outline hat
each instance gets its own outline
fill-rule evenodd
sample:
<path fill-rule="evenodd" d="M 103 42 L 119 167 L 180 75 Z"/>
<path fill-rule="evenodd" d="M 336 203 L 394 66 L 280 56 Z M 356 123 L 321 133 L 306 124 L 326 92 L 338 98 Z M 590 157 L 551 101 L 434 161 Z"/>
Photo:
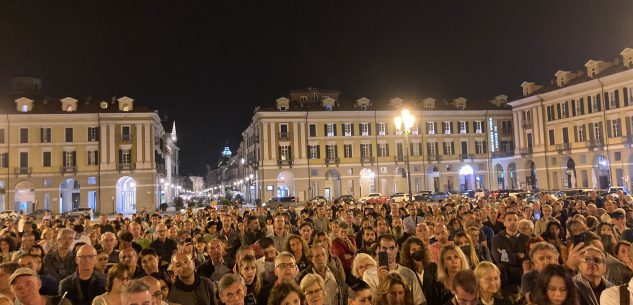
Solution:
<path fill-rule="evenodd" d="M 33 276 L 37 276 L 37 274 L 33 269 L 29 268 L 18 268 L 9 278 L 9 284 L 13 284 L 13 282 L 17 277 L 25 275 Z"/>
<path fill-rule="evenodd" d="M 622 212 L 618 211 L 616 211 L 610 214 L 611 218 L 624 218 L 625 216 Z"/>

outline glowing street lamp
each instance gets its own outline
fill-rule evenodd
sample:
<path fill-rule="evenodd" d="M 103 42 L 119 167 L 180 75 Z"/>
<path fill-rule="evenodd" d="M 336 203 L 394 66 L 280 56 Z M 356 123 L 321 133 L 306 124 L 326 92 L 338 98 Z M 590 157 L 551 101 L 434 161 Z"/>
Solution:
<path fill-rule="evenodd" d="M 397 130 L 401 132 L 404 136 L 405 140 L 405 145 L 406 159 L 405 159 L 407 170 L 406 168 L 409 196 L 409 201 L 412 201 L 413 195 L 412 197 L 411 178 L 410 173 L 409 152 L 410 146 L 408 137 L 411 133 L 415 122 L 415 118 L 408 109 L 403 109 L 400 116 L 396 116 L 394 119 L 395 126 Z"/>

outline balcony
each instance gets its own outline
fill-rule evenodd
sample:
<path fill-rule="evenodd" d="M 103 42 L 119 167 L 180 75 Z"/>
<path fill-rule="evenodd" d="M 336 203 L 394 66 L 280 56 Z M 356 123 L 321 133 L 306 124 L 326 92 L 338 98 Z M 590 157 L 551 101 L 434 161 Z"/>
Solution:
<path fill-rule="evenodd" d="M 291 136 L 290 132 L 279 132 L 278 137 L 279 140 L 290 140 Z"/>
<path fill-rule="evenodd" d="M 621 137 L 621 142 L 624 146 L 625 147 L 629 148 L 632 147 L 633 141 L 633 136 L 631 135 L 626 135 Z"/>
<path fill-rule="evenodd" d="M 530 120 L 523 120 L 522 123 L 522 127 L 525 128 L 532 128 L 533 126 L 533 122 L 530 118 Z"/>
<path fill-rule="evenodd" d="M 368 163 L 373 165 L 374 161 L 374 157 L 369 157 L 365 156 L 363 157 L 362 155 L 361 160 L 361 164 L 363 165 Z"/>
<path fill-rule="evenodd" d="M 292 167 L 293 161 L 290 159 L 279 159 L 277 160 L 277 164 L 280 168 L 281 167 L 285 166 Z"/>
<path fill-rule="evenodd" d="M 121 137 L 121 142 L 129 142 L 133 139 L 132 138 L 131 134 L 122 134 Z"/>
<path fill-rule="evenodd" d="M 505 137 L 509 136 L 513 136 L 512 131 L 512 129 L 501 129 L 500 132 L 501 136 Z"/>
<path fill-rule="evenodd" d="M 556 145 L 556 149 L 560 155 L 568 151 L 571 151 L 571 144 L 569 143 L 564 143 L 562 144 L 558 144 Z"/>
<path fill-rule="evenodd" d="M 166 174 L 166 172 L 165 165 L 163 164 L 156 164 L 156 169 L 157 173 L 164 175 Z"/>
<path fill-rule="evenodd" d="M 16 176 L 16 177 L 20 175 L 27 175 L 30 177 L 32 173 L 32 167 L 15 167 L 14 169 L 14 173 Z"/>
<path fill-rule="evenodd" d="M 533 153 L 533 148 L 531 147 L 527 147 L 529 148 L 523 148 L 519 149 L 519 153 L 521 156 L 525 156 L 530 155 Z"/>
<path fill-rule="evenodd" d="M 430 162 L 440 162 L 442 160 L 442 156 L 440 155 L 428 155 L 427 157 L 427 161 Z"/>
<path fill-rule="evenodd" d="M 77 172 L 77 166 L 73 165 L 66 165 L 61 167 L 60 171 L 62 174 L 73 173 L 73 174 Z"/>
<path fill-rule="evenodd" d="M 404 162 L 405 160 L 404 156 L 400 155 L 396 155 L 395 157 L 394 155 L 394 161 L 397 165 L 400 162 Z"/>
<path fill-rule="evenodd" d="M 604 144 L 601 139 L 599 139 L 593 138 L 588 141 L 588 146 L 589 150 L 594 151 L 599 151 L 604 149 Z"/>
<path fill-rule="evenodd" d="M 492 158 L 503 158 L 510 157 L 514 156 L 514 150 L 508 150 L 504 151 L 498 151 L 492 152 Z"/>
<path fill-rule="evenodd" d="M 333 165 L 334 165 L 338 166 L 340 162 L 340 158 L 336 157 L 332 157 L 334 158 L 326 158 L 325 161 L 326 166 Z"/>
<path fill-rule="evenodd" d="M 463 162 L 465 160 L 470 160 L 475 159 L 475 155 L 473 154 L 460 154 L 459 156 L 461 161 Z"/>
<path fill-rule="evenodd" d="M 119 171 L 123 171 L 125 170 L 130 171 L 135 169 L 135 164 L 129 163 L 118 163 L 117 166 L 117 170 Z"/>

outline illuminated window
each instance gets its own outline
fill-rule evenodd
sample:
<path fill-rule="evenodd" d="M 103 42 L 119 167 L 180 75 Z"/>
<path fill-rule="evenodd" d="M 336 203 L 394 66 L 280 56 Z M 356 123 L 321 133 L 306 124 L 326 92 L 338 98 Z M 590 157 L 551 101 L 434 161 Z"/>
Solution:
<path fill-rule="evenodd" d="M 26 105 L 22 105 L 21 110 L 23 112 L 28 112 L 28 106 Z"/>

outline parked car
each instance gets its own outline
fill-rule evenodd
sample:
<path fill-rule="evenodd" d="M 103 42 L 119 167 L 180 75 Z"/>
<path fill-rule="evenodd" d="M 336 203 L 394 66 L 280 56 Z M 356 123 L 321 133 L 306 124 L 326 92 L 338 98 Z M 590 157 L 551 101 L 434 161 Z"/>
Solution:
<path fill-rule="evenodd" d="M 607 193 L 611 194 L 615 197 L 619 196 L 617 195 L 618 191 L 622 191 L 625 196 L 626 196 L 630 195 L 626 187 L 622 186 L 613 186 L 615 187 L 610 187 L 607 191 Z"/>
<path fill-rule="evenodd" d="M 293 196 L 288 196 L 284 197 L 273 197 L 266 202 L 262 203 L 262 207 L 264 207 L 272 209 L 276 209 L 280 206 L 283 206 L 284 209 L 288 209 L 290 205 L 295 204 L 299 201 L 298 200 L 297 197 Z"/>
<path fill-rule="evenodd" d="M 72 210 L 67 212 L 62 213 L 62 217 L 78 217 L 82 215 L 85 217 L 90 217 L 93 211 L 91 208 L 76 208 Z"/>
<path fill-rule="evenodd" d="M 450 192 L 437 192 L 432 195 L 431 196 L 431 200 L 434 201 L 444 200 L 448 198 L 452 195 Z"/>
<path fill-rule="evenodd" d="M 417 201 L 430 201 L 431 199 L 432 192 L 430 191 L 421 191 L 414 195 L 414 200 Z"/>
<path fill-rule="evenodd" d="M 19 218 L 19 214 L 14 210 L 7 210 L 0 212 L 0 219 L 3 220 L 9 218 Z"/>
<path fill-rule="evenodd" d="M 388 202 L 389 198 L 379 193 L 371 193 L 361 198 L 358 200 L 362 203 L 373 204 L 383 204 Z"/>
<path fill-rule="evenodd" d="M 30 216 L 38 220 L 41 220 L 44 216 L 48 215 L 52 215 L 52 214 L 51 210 L 45 209 L 39 209 L 41 210 L 37 210 L 27 216 Z"/>
<path fill-rule="evenodd" d="M 343 195 L 335 199 L 335 202 L 340 202 L 341 200 L 347 204 L 353 204 L 355 203 L 355 199 L 354 196 L 350 195 Z"/>
<path fill-rule="evenodd" d="M 406 202 L 407 202 L 411 201 L 411 197 L 406 193 L 398 192 L 400 193 L 395 193 L 390 196 L 390 200 L 395 203 Z"/>

